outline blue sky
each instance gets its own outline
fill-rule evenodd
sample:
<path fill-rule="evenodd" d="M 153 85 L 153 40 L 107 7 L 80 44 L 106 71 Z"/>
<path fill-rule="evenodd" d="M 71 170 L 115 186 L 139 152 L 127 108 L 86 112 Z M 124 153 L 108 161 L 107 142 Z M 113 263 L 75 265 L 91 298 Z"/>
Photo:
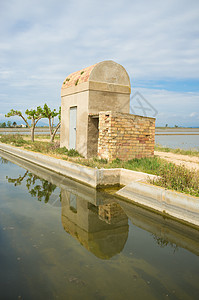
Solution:
<path fill-rule="evenodd" d="M 4 115 L 12 108 L 23 111 L 27 108 L 33 108 L 46 102 L 52 108 L 58 108 L 60 104 L 60 93 L 62 82 L 68 74 L 100 61 L 111 59 L 123 65 L 129 74 L 132 86 L 132 95 L 138 91 L 158 110 L 156 125 L 199 126 L 199 0 L 171 0 L 164 1 L 142 0 L 138 1 L 130 0 L 99 1 L 81 0 L 65 1 L 59 0 L 12 0 L 6 1 L 0 0 L 0 122 L 4 121 Z M 132 108 L 135 103 L 131 103 Z"/>

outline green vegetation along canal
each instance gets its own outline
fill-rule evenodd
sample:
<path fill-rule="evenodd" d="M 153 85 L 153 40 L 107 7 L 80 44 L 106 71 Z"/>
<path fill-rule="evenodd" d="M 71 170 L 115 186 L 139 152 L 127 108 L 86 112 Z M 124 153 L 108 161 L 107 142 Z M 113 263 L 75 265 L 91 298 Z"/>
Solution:
<path fill-rule="evenodd" d="M 126 299 L 198 299 L 199 293 L 199 231 L 133 205 L 119 200 L 110 195 L 100 192 L 58 175 L 54 174 L 0 152 L 1 159 L 0 164 L 0 278 L 1 287 L 0 299 L 105 299 L 109 300 Z"/>

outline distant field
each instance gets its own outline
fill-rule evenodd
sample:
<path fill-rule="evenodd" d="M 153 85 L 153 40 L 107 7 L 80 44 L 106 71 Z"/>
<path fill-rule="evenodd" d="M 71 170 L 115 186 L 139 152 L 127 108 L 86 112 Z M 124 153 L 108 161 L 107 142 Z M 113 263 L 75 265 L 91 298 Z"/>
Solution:
<path fill-rule="evenodd" d="M 199 134 L 199 128 L 176 128 L 160 127 L 156 127 L 155 131 L 157 135 L 162 133 L 163 134 L 173 134 L 177 133 L 188 134 Z M 28 128 L 0 128 L 0 135 L 2 132 L 2 134 L 6 133 L 7 134 L 12 134 L 18 133 L 18 134 L 22 133 L 23 134 L 27 133 L 28 134 L 30 133 L 30 129 Z M 49 130 L 49 128 L 47 127 L 36 127 L 35 129 L 35 133 L 43 133 L 48 134 Z M 60 130 L 58 130 L 58 135 L 60 132 Z"/>
<path fill-rule="evenodd" d="M 20 133 L 30 133 L 30 129 L 28 128 L 0 128 L 0 133 L 5 133 L 3 132 L 10 133 L 17 133 L 15 132 Z M 42 132 L 40 133 L 44 132 L 47 133 L 45 132 L 49 132 L 49 128 L 47 127 L 36 127 L 35 130 L 35 132 Z M 59 130 L 58 131 L 59 133 Z"/>
<path fill-rule="evenodd" d="M 169 132 L 199 132 L 199 128 L 187 128 L 185 127 L 181 128 L 183 127 L 178 128 L 162 127 L 156 127 L 155 131 L 158 132 L 166 132 L 164 131 Z"/>

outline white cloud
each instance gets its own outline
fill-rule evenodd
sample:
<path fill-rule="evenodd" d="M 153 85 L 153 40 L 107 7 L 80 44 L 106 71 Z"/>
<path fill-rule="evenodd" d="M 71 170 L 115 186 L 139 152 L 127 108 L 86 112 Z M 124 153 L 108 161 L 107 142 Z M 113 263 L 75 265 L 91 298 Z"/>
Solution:
<path fill-rule="evenodd" d="M 169 91 L 165 90 L 157 89 L 136 88 L 132 90 L 132 96 L 137 90 L 158 112 L 156 119 L 156 125 L 164 125 L 169 122 L 172 127 L 176 124 L 180 126 L 186 125 L 187 126 L 199 126 L 199 96 L 199 92 L 192 93 L 186 92 L 188 93 L 182 93 Z M 132 107 L 137 104 L 132 101 L 130 106 Z"/>
<path fill-rule="evenodd" d="M 47 1 L 41 0 L 11 0 L 0 2 L 0 87 L 1 93 L 0 97 L 1 109 L 5 113 L 12 108 L 21 109 L 34 105 L 41 105 L 45 103 L 58 107 L 60 103 L 60 90 L 63 79 L 70 73 L 97 62 L 107 59 L 112 59 L 123 65 L 127 70 L 132 80 L 152 81 L 184 79 L 199 79 L 199 59 L 198 55 L 199 43 L 198 24 L 199 12 L 199 2 L 192 0 L 188 2 L 184 0 L 152 1 L 143 0 L 139 1 L 123 0 L 98 1 L 94 0 L 75 1 L 63 0 L 58 1 L 52 0 Z M 172 109 L 176 108 L 180 116 L 185 116 L 186 111 L 180 103 L 185 103 L 189 98 L 190 113 L 197 109 L 197 95 L 179 93 L 175 95 L 175 102 L 179 103 L 178 108 L 173 100 L 174 95 L 161 89 L 148 91 L 146 95 L 157 104 L 159 112 L 164 111 L 171 113 Z"/>
<path fill-rule="evenodd" d="M 62 70 L 67 68 L 69 72 L 81 66 L 108 58 L 112 58 L 124 64 L 132 77 L 141 78 L 160 78 L 176 76 L 180 78 L 189 76 L 198 78 L 199 61 L 198 56 L 199 40 L 197 35 L 198 23 L 198 6 L 197 1 L 192 1 L 192 5 L 179 1 L 168 1 L 164 3 L 156 1 L 141 1 L 137 4 L 133 1 L 111 1 L 107 3 L 103 1 L 75 1 L 71 3 L 67 1 L 60 1 L 61 5 L 56 6 L 54 0 L 47 4 L 43 1 L 36 3 L 30 0 L 28 7 L 26 1 L 21 1 L 21 5 L 14 1 L 4 13 L 2 20 L 3 29 L 7 24 L 7 31 L 2 32 L 4 44 L 10 45 L 10 55 L 17 56 L 18 63 L 30 65 L 33 71 L 38 72 L 37 65 L 56 64 L 62 62 Z"/>
<path fill-rule="evenodd" d="M 199 113 L 197 112 L 191 112 L 193 113 L 189 114 L 189 117 L 199 119 Z"/>

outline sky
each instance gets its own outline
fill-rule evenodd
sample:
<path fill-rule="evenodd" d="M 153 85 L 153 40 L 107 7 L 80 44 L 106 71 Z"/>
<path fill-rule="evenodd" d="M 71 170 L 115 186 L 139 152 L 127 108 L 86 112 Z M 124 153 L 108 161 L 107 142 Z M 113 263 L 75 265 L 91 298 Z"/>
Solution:
<path fill-rule="evenodd" d="M 35 108 L 46 103 L 52 108 L 58 108 L 61 104 L 61 86 L 67 75 L 71 73 L 104 60 L 112 60 L 124 66 L 130 76 L 132 93 L 131 108 L 135 113 L 142 114 L 142 111 L 136 112 L 134 108 L 137 100 L 134 96 L 137 92 L 146 100 L 145 105 L 150 104 L 156 111 L 156 125 L 181 126 L 199 127 L 199 0 L 169 0 L 165 1 L 155 0 L 91 0 L 44 0 L 0 0 L 0 122 L 14 119 L 5 119 L 4 115 L 12 108 L 23 112 L 27 109 Z M 152 116 L 153 112 L 147 111 Z"/>

